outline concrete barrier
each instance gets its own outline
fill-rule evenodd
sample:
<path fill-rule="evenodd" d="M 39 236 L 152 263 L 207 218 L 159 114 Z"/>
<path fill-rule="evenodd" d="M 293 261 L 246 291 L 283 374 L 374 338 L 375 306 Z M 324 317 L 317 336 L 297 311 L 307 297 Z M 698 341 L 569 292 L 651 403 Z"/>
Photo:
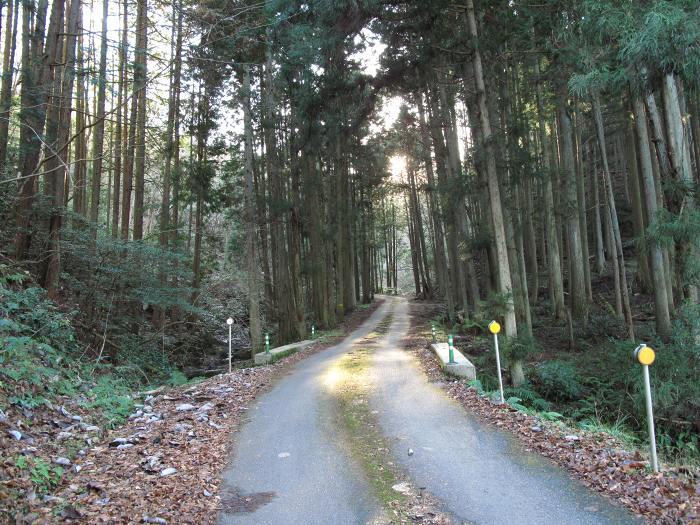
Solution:
<path fill-rule="evenodd" d="M 274 362 L 288 355 L 290 355 L 312 344 L 317 341 L 311 340 L 305 340 L 303 341 L 297 342 L 271 349 L 269 353 L 263 352 L 256 353 L 254 359 L 255 364 L 258 365 Z"/>
<path fill-rule="evenodd" d="M 455 347 L 453 351 L 455 363 L 449 363 L 449 347 L 447 343 L 435 343 L 430 345 L 439 360 L 444 372 L 454 376 L 463 377 L 470 380 L 476 379 L 476 370 L 474 365 Z"/>

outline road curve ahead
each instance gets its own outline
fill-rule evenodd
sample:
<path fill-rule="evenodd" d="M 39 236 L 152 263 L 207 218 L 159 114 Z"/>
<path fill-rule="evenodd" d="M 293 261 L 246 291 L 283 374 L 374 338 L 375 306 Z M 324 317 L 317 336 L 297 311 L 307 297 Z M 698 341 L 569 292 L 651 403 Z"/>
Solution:
<path fill-rule="evenodd" d="M 371 332 L 388 312 L 390 304 L 385 302 L 358 328 L 339 344 L 300 362 L 250 409 L 248 423 L 244 425 L 236 439 L 233 459 L 223 475 L 222 493 L 223 511 L 219 519 L 220 524 L 281 525 L 352 525 L 366 523 L 380 510 L 362 471 L 343 448 L 332 409 L 333 405 L 324 386 L 324 376 L 337 360 L 358 341 Z"/>
<path fill-rule="evenodd" d="M 444 503 L 444 510 L 462 521 L 479 525 L 531 524 L 536 525 L 604 525 L 641 523 L 620 507 L 614 506 L 602 497 L 592 492 L 544 457 L 525 451 L 515 437 L 482 424 L 473 417 L 435 385 L 429 383 L 411 355 L 401 349 L 401 341 L 409 327 L 408 303 L 404 298 L 393 298 L 393 322 L 384 342 L 373 355 L 373 371 L 377 388 L 371 403 L 378 412 L 379 422 L 386 436 L 393 440 L 395 457 L 406 469 L 417 487 L 424 487 Z M 406 453 L 410 447 L 415 453 L 410 456 Z"/>

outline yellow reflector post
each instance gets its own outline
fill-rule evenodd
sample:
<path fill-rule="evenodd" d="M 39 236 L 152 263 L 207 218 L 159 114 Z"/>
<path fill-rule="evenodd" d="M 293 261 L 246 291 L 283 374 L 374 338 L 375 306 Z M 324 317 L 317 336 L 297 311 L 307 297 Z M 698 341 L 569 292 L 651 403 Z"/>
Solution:
<path fill-rule="evenodd" d="M 500 325 L 497 321 L 493 321 L 489 323 L 488 327 L 491 333 L 495 335 L 499 333 L 501 329 Z"/>
<path fill-rule="evenodd" d="M 637 352 L 637 358 L 640 364 L 645 365 L 651 365 L 655 360 L 655 354 L 654 350 L 650 347 L 645 345 L 640 347 Z"/>

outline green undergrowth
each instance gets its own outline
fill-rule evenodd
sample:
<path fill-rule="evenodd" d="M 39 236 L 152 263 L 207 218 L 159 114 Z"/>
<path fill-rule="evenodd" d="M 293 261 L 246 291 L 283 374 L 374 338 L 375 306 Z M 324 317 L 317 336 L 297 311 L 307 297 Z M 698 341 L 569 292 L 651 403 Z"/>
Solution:
<path fill-rule="evenodd" d="M 525 359 L 526 383 L 517 388 L 508 385 L 510 377 L 504 370 L 505 400 L 515 408 L 545 419 L 560 420 L 583 429 L 612 435 L 630 447 L 645 449 L 647 440 L 642 369 L 631 357 L 635 344 L 624 338 L 624 326 L 604 311 L 591 314 L 587 325 L 574 325 L 576 348 L 569 350 L 567 342 L 566 327 L 555 323 L 535 324 L 535 342 L 518 342 L 523 349 L 519 357 Z M 654 400 L 655 419 L 659 452 L 666 462 L 700 464 L 700 436 L 697 429 L 700 406 L 700 346 L 700 311 L 698 307 L 685 305 L 679 309 L 674 325 L 674 333 L 670 341 L 662 342 L 654 334 L 652 326 L 637 324 L 637 338 L 655 347 L 658 359 L 650 368 Z M 487 331 L 488 322 L 494 313 L 490 311 L 473 320 L 468 320 L 450 329 L 434 320 L 439 340 L 444 341 L 448 332 L 471 336 L 468 345 L 458 345 L 476 366 L 478 381 L 473 386 L 490 396 L 498 397 L 498 385 L 493 338 Z M 500 337 L 502 366 L 507 369 L 511 353 L 504 337 Z M 431 336 L 429 324 L 422 332 L 428 341 Z"/>
<path fill-rule="evenodd" d="M 162 355 L 146 357 L 149 361 L 129 359 L 133 353 L 127 343 L 118 352 L 119 364 L 114 364 L 98 350 L 87 348 L 79 342 L 73 323 L 75 312 L 65 310 L 48 299 L 43 289 L 32 285 L 27 274 L 0 265 L 0 409 L 6 412 L 11 406 L 28 409 L 72 403 L 74 407 L 90 412 L 92 422 L 104 427 L 113 428 L 122 424 L 133 410 L 133 391 L 162 384 L 179 385 L 188 381 L 183 374 L 170 366 Z"/>
<path fill-rule="evenodd" d="M 337 417 L 349 450 L 364 471 L 376 497 L 384 509 L 398 512 L 402 515 L 402 507 L 407 497 L 391 488 L 401 481 L 401 475 L 393 460 L 389 440 L 382 435 L 378 422 L 368 403 L 368 395 L 372 386 L 368 374 L 370 366 L 369 362 L 371 349 L 367 347 L 360 347 L 353 350 L 342 357 L 333 368 L 330 374 L 333 379 L 328 387 L 337 405 Z"/>
<path fill-rule="evenodd" d="M 52 465 L 40 457 L 36 457 L 24 455 L 20 455 L 15 458 L 14 462 L 16 467 L 22 472 L 26 472 L 30 479 L 38 494 L 42 495 L 48 493 L 59 484 L 64 471 L 63 467 L 56 465 Z"/>

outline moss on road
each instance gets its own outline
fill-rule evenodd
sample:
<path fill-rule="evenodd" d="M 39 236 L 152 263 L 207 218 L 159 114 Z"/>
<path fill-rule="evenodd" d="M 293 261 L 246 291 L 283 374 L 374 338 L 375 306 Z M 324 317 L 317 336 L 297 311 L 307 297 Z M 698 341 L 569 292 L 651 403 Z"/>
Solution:
<path fill-rule="evenodd" d="M 383 434 L 377 418 L 377 411 L 372 409 L 369 399 L 374 387 L 371 371 L 371 354 L 375 351 L 391 325 L 393 317 L 390 313 L 379 324 L 376 329 L 354 345 L 353 349 L 337 360 L 327 373 L 325 384 L 333 399 L 337 423 L 348 451 L 364 472 L 383 512 L 372 521 L 373 525 L 389 523 L 450 523 L 446 516 L 432 510 L 435 503 L 432 497 L 413 488 L 407 475 L 397 464 L 394 459 L 390 440 Z"/>

